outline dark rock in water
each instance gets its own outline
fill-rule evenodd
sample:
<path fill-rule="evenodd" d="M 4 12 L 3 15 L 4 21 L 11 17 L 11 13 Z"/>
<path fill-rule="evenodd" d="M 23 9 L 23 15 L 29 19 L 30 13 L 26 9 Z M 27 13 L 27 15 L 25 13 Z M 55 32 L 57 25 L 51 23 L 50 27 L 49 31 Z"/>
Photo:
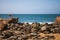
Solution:
<path fill-rule="evenodd" d="M 25 23 L 18 23 L 16 24 L 22 25 Z"/>
<path fill-rule="evenodd" d="M 45 25 L 48 25 L 48 23 L 45 23 Z"/>

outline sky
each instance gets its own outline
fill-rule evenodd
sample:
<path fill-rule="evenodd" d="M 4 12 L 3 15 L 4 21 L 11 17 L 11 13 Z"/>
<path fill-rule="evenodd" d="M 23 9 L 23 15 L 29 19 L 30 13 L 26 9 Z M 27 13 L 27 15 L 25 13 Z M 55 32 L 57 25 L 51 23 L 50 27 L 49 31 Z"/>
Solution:
<path fill-rule="evenodd" d="M 15 13 L 22 14 L 60 14 L 60 0 L 0 0 L 0 14 L 5 14 L 10 13 L 17 14 Z"/>

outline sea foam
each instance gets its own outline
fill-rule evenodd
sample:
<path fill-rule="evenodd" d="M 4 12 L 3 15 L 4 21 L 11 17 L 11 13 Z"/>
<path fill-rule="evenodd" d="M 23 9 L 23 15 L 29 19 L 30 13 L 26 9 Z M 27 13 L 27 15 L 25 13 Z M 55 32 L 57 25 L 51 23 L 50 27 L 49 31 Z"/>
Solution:
<path fill-rule="evenodd" d="M 54 22 L 52 22 L 37 22 L 38 23 L 43 24 L 47 23 L 50 24 Z M 24 23 L 30 23 L 28 24 L 36 23 L 34 22 L 21 22 Z"/>

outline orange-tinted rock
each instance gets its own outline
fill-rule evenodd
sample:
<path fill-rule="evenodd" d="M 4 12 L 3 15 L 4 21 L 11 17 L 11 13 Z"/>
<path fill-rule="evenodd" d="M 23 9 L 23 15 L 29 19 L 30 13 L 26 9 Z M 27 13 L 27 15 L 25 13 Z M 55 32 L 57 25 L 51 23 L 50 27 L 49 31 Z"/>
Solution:
<path fill-rule="evenodd" d="M 7 20 L 3 20 L 2 22 L 4 25 L 8 24 L 8 21 Z"/>
<path fill-rule="evenodd" d="M 47 35 L 43 33 L 39 33 L 38 35 L 42 36 L 40 37 L 45 37 Z"/>
<path fill-rule="evenodd" d="M 56 19 L 56 23 L 60 23 L 60 17 L 59 15 Z"/>
<path fill-rule="evenodd" d="M 9 22 L 7 20 L 3 20 L 1 21 L 0 22 L 0 30 L 3 30 L 5 25 Z"/>
<path fill-rule="evenodd" d="M 0 18 L 0 30 L 3 30 L 6 24 L 7 25 L 9 23 L 17 23 L 18 22 L 18 18 L 11 18 L 7 20 Z"/>
<path fill-rule="evenodd" d="M 1 18 L 0 17 L 0 21 L 3 21 L 5 19 Z"/>
<path fill-rule="evenodd" d="M 1 31 L 4 27 L 4 24 L 2 23 L 0 23 L 0 29 Z"/>

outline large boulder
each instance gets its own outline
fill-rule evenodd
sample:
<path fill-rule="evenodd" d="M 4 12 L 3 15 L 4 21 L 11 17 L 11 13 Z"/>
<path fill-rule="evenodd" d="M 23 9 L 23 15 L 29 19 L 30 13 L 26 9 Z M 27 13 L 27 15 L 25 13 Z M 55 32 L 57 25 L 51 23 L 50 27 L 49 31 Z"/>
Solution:
<path fill-rule="evenodd" d="M 0 22 L 0 29 L 1 31 L 4 27 L 4 24 Z"/>
<path fill-rule="evenodd" d="M 8 20 L 0 18 L 0 30 L 2 30 L 6 27 L 8 26 L 5 26 L 9 23 L 17 23 L 18 22 L 18 18 L 9 18 Z"/>
<path fill-rule="evenodd" d="M 0 21 L 0 30 L 3 30 L 6 25 L 7 25 L 8 21 L 7 20 L 4 20 Z"/>
<path fill-rule="evenodd" d="M 60 17 L 59 15 L 56 19 L 56 23 L 60 23 Z"/>

